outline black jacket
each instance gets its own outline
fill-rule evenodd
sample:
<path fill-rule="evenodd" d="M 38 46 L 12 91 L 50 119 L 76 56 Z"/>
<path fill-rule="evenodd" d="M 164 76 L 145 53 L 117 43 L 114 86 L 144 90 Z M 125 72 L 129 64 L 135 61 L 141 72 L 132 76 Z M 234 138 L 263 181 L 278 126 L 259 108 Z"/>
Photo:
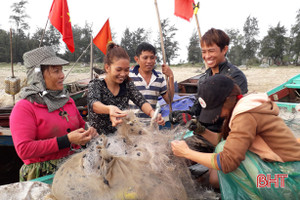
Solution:
<path fill-rule="evenodd" d="M 219 65 L 219 74 L 227 75 L 227 76 L 231 77 L 240 88 L 242 92 L 242 94 L 244 94 L 248 92 L 248 88 L 247 81 L 246 77 L 242 71 L 235 66 L 230 63 L 226 60 L 226 61 L 220 64 Z M 222 119 L 218 119 L 216 123 L 212 124 L 202 124 L 208 129 L 215 132 L 220 132 L 220 131 L 223 121 Z M 194 105 L 190 108 L 190 111 L 195 117 L 196 115 L 197 119 L 200 114 L 202 108 L 198 100 L 198 98 L 195 99 Z M 208 68 L 199 78 L 198 83 L 198 87 L 199 89 L 199 84 L 211 76 L 212 76 L 212 72 L 211 68 Z"/>

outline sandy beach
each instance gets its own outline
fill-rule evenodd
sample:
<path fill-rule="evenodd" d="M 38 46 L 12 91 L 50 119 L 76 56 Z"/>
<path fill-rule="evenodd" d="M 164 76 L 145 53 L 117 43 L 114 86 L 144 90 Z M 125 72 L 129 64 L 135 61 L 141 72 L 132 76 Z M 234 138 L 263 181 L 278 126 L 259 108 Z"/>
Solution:
<path fill-rule="evenodd" d="M 240 68 L 246 76 L 248 81 L 248 87 L 249 93 L 267 92 L 272 89 L 285 82 L 296 75 L 300 73 L 300 67 L 296 67 L 292 66 L 285 67 L 279 66 L 281 67 L 244 67 Z M 12 97 L 5 93 L 5 85 L 4 81 L 7 77 L 11 76 L 12 72 L 9 64 L 2 66 L 0 64 L 0 78 L 1 82 L 0 87 L 0 106 L 7 106 L 12 104 Z M 176 67 L 171 67 L 173 71 L 175 81 L 179 82 L 189 78 L 196 75 L 204 72 L 204 70 L 199 67 L 189 66 L 174 66 Z M 65 82 L 70 82 L 90 77 L 89 67 L 75 66 L 74 68 L 68 76 Z M 26 72 L 25 66 L 20 65 L 16 65 L 14 68 L 14 75 L 21 79 L 21 85 L 25 84 Z M 71 67 L 72 66 L 67 66 L 63 68 L 66 75 Z M 160 66 L 156 70 L 161 71 Z M 16 95 L 16 99 L 18 99 L 18 95 Z"/>

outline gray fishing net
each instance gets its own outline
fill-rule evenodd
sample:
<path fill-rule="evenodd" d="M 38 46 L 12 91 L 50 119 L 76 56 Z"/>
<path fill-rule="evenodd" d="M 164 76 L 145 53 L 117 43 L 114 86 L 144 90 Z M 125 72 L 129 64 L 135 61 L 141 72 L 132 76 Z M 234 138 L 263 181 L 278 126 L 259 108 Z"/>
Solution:
<path fill-rule="evenodd" d="M 157 127 L 147 127 L 139 122 L 132 112 L 129 112 L 123 123 L 119 126 L 116 134 L 111 136 L 106 136 L 102 135 L 92 141 L 85 150 L 72 156 L 64 162 L 56 173 L 53 182 L 52 187 L 44 183 L 36 182 L 22 182 L 0 186 L 0 199 L 32 199 L 55 200 L 81 199 L 98 200 L 147 200 L 151 199 L 168 200 L 179 199 L 177 200 L 220 199 L 220 194 L 204 187 L 208 173 L 196 178 L 194 173 L 192 179 L 188 166 L 190 161 L 174 156 L 171 151 L 170 142 L 175 138 L 179 139 L 183 137 L 182 133 L 187 129 L 178 126 L 172 130 L 158 130 Z M 296 137 L 300 138 L 300 112 L 291 112 L 281 107 L 280 115 L 288 126 L 291 128 Z M 198 166 L 193 165 L 190 171 L 194 171 L 194 166 L 197 167 L 197 171 L 202 173 Z M 200 146 L 208 150 L 208 146 L 204 143 Z M 192 141 L 192 144 L 198 145 L 200 141 Z"/>
<path fill-rule="evenodd" d="M 292 112 L 288 110 L 285 108 L 280 108 L 280 114 L 279 116 L 284 120 L 287 125 L 292 131 L 296 137 L 296 138 L 300 138 L 300 112 L 298 111 L 293 110 Z"/>
<path fill-rule="evenodd" d="M 3 185 L 0 186 L 0 199 L 3 200 L 49 200 L 49 198 L 47 198 L 50 194 L 51 190 L 50 185 L 40 182 L 27 181 L 25 182 L 19 182 Z"/>
<path fill-rule="evenodd" d="M 117 133 L 111 136 L 102 135 L 93 140 L 85 150 L 73 156 L 64 163 L 55 174 L 52 186 L 52 195 L 57 199 L 82 199 L 97 200 L 101 199 L 105 200 L 116 199 L 140 199 L 147 200 L 160 199 L 165 200 L 205 199 L 217 199 L 217 196 L 211 191 L 204 189 L 201 191 L 197 186 L 197 191 L 186 164 L 186 160 L 173 156 L 170 145 L 170 141 L 174 139 L 175 135 L 174 131 L 166 130 L 162 130 L 158 131 L 157 127 L 146 127 L 138 121 L 132 112 L 128 112 L 128 116 L 124 119 L 122 124 L 118 128 Z"/>

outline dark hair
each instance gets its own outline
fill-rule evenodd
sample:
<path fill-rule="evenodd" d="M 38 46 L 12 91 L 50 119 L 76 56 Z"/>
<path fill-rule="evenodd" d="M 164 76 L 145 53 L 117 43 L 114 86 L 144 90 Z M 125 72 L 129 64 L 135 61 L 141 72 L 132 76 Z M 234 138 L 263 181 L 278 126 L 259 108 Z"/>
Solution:
<path fill-rule="evenodd" d="M 228 110 L 230 114 L 229 115 L 225 117 L 222 127 L 221 134 L 224 140 L 225 139 L 226 139 L 230 131 L 229 124 L 232 114 L 232 112 L 239 99 L 238 100 L 237 96 L 242 94 L 241 90 L 237 84 L 234 84 L 233 90 L 232 91 L 228 97 L 226 99 L 223 105 L 223 109 L 224 109 Z"/>
<path fill-rule="evenodd" d="M 42 76 L 46 70 L 50 68 L 50 65 L 41 65 L 41 70 Z"/>
<path fill-rule="evenodd" d="M 156 54 L 156 50 L 154 46 L 146 42 L 144 42 L 140 43 L 137 47 L 136 52 L 136 56 L 140 56 L 141 55 L 143 51 L 149 51 L 153 53 L 155 56 Z"/>
<path fill-rule="evenodd" d="M 123 48 L 116 44 L 112 42 L 109 42 L 107 45 L 107 53 L 104 58 L 104 64 L 112 65 L 111 64 L 115 61 L 113 60 L 117 60 L 121 59 L 121 58 L 130 60 L 130 59 L 127 53 Z"/>
<path fill-rule="evenodd" d="M 229 45 L 230 39 L 228 35 L 223 31 L 219 29 L 212 28 L 209 30 L 202 36 L 201 41 L 201 46 L 205 45 L 210 46 L 211 46 L 215 43 L 219 48 L 220 46 L 221 52 L 224 48 L 224 47 Z"/>

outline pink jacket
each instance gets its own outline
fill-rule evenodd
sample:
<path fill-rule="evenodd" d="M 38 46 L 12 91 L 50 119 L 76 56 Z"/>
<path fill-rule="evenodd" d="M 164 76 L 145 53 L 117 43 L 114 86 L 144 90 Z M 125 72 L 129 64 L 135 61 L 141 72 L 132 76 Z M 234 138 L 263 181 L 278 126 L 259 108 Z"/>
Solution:
<path fill-rule="evenodd" d="M 27 164 L 46 161 L 50 160 L 59 159 L 68 155 L 71 154 L 70 148 L 67 148 L 59 150 L 57 142 L 57 137 L 65 135 L 69 132 L 85 126 L 85 122 L 80 115 L 72 98 L 63 106 L 63 109 L 56 110 L 50 113 L 45 105 L 30 102 L 24 99 L 18 101 L 14 107 L 10 116 L 10 128 L 15 148 L 18 155 L 26 165 Z M 63 110 L 69 114 L 68 121 L 58 114 Z"/>

